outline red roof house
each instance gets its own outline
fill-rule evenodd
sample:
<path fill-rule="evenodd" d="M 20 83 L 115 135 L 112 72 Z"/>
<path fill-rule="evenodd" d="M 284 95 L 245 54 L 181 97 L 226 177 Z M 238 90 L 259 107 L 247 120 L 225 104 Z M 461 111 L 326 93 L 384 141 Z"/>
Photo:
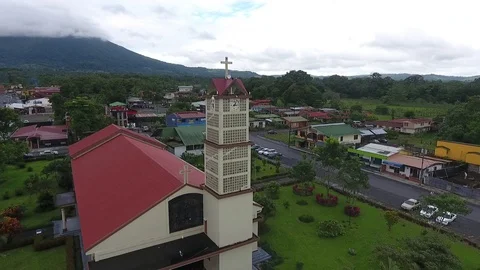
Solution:
<path fill-rule="evenodd" d="M 40 148 L 67 145 L 68 139 L 67 127 L 63 125 L 57 126 L 43 126 L 31 125 L 29 126 L 23 127 L 16 130 L 10 137 L 10 138 L 14 140 L 19 141 L 23 140 L 27 142 L 30 148 Z"/>
<path fill-rule="evenodd" d="M 331 119 L 331 117 L 328 113 L 320 111 L 302 111 L 301 113 L 300 111 L 300 116 L 302 116 L 307 118 L 311 120 L 326 120 Z"/>
<path fill-rule="evenodd" d="M 201 185 L 204 184 L 204 173 L 167 151 L 165 145 L 153 139 L 114 125 L 111 125 L 73 145 L 69 149 L 72 160 L 72 170 L 78 211 L 85 252 L 90 250 L 98 244 L 139 217 L 177 191 L 186 185 L 201 189 Z M 190 169 L 188 184 L 184 182 L 183 176 L 179 173 L 186 164 Z"/>

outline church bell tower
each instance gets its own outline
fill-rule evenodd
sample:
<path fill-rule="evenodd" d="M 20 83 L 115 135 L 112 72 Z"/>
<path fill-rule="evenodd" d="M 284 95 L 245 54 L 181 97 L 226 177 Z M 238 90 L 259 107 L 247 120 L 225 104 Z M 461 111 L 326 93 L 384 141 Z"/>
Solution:
<path fill-rule="evenodd" d="M 226 269 L 231 270 L 251 268 L 252 248 L 257 243 L 251 243 L 254 237 L 252 227 L 253 193 L 251 186 L 251 144 L 249 140 L 249 94 L 241 80 L 231 78 L 228 72 L 228 65 L 233 63 L 226 58 L 220 63 L 225 64 L 225 78 L 213 79 L 206 101 L 206 137 L 204 150 L 205 162 L 205 182 L 204 209 L 207 235 L 221 248 L 241 243 L 250 243 L 220 254 L 205 263 L 205 269 Z"/>

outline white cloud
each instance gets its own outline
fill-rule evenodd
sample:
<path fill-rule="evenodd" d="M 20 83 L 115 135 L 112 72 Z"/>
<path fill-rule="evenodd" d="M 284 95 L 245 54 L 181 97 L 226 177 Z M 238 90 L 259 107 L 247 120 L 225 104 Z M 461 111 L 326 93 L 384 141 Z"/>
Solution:
<path fill-rule="evenodd" d="M 103 37 L 127 48 L 160 60 L 192 66 L 203 66 L 211 68 L 222 68 L 219 62 L 227 54 L 234 63 L 232 68 L 255 71 L 264 74 L 280 74 L 293 69 L 302 69 L 316 75 L 342 74 L 349 75 L 377 72 L 384 73 L 434 73 L 458 75 L 473 75 L 478 73 L 477 63 L 480 58 L 480 38 L 475 35 L 480 19 L 476 14 L 480 2 L 472 0 L 458 0 L 453 3 L 445 0 L 404 1 L 382 0 L 298 0 L 294 1 L 274 0 L 178 0 L 174 1 L 160 0 L 93 0 L 73 1 L 51 0 L 1 0 L 0 10 L 6 10 L 0 23 L 0 35 L 18 34 L 35 35 L 73 35 Z"/>

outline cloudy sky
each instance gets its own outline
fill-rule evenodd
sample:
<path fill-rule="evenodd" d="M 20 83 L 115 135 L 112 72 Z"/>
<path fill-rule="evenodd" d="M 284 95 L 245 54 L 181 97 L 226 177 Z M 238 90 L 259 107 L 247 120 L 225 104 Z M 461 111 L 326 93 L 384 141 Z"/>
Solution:
<path fill-rule="evenodd" d="M 191 66 L 202 66 L 212 68 L 222 68 L 219 61 L 227 55 L 233 62 L 232 69 L 249 70 L 264 74 L 282 74 L 289 70 L 301 69 L 315 75 L 329 75 L 334 74 L 349 75 L 368 74 L 373 72 L 388 73 L 408 73 L 456 75 L 480 75 L 480 39 L 478 33 L 480 0 L 401 0 L 177 0 L 0 0 L 0 8 L 2 15 L 0 22 L 0 35 L 75 36 L 101 37 L 144 55 L 164 61 Z"/>

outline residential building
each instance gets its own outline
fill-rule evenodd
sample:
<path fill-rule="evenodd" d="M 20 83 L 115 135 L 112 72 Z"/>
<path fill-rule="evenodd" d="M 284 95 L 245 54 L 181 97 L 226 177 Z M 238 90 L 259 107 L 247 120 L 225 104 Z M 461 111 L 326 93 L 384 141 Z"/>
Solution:
<path fill-rule="evenodd" d="M 109 104 L 108 109 L 109 115 L 113 118 L 115 122 L 118 126 L 127 127 L 128 125 L 128 114 L 129 110 L 126 104 L 121 102 L 114 102 Z"/>
<path fill-rule="evenodd" d="M 266 105 L 266 106 L 271 105 L 271 101 L 270 99 L 267 99 L 263 100 L 250 100 L 250 107 Z"/>
<path fill-rule="evenodd" d="M 28 90 L 29 95 L 35 98 L 44 98 L 53 96 L 55 94 L 60 93 L 61 90 L 60 87 L 56 86 L 52 86 L 50 87 L 35 87 L 34 89 Z"/>
<path fill-rule="evenodd" d="M 283 117 L 287 126 L 290 128 L 288 129 L 299 130 L 301 129 L 305 130 L 308 126 L 308 120 L 302 117 L 298 116 L 294 116 L 290 117 Z"/>
<path fill-rule="evenodd" d="M 163 128 L 159 136 L 161 139 L 161 141 L 165 143 L 167 147 L 166 149 L 178 157 L 181 157 L 184 152 L 188 153 L 198 155 L 202 154 L 204 149 L 205 129 L 205 125 L 198 125 L 196 126 L 189 126 L 171 127 Z"/>
<path fill-rule="evenodd" d="M 445 141 L 439 140 L 436 145 L 435 152 L 435 156 L 461 162 L 468 164 L 468 171 L 480 173 L 480 145 L 469 144 L 465 143 Z"/>
<path fill-rule="evenodd" d="M 276 106 L 270 105 L 255 105 L 250 108 L 251 111 L 259 113 L 271 114 L 272 113 L 276 110 Z"/>
<path fill-rule="evenodd" d="M 176 93 L 172 92 L 168 93 L 167 93 L 163 96 L 163 100 L 164 99 L 166 100 L 168 104 L 172 104 L 172 103 L 176 102 L 177 98 L 177 97 Z"/>
<path fill-rule="evenodd" d="M 374 122 L 377 127 L 398 131 L 398 132 L 408 134 L 413 134 L 430 131 L 431 126 L 432 122 L 432 119 L 426 118 L 419 118 L 417 119 L 397 119 L 385 121 L 376 121 Z"/>
<path fill-rule="evenodd" d="M 240 81 L 227 75 L 225 79 L 214 79 L 215 99 L 207 98 L 207 131 L 205 143 L 205 173 L 199 170 L 165 150 L 165 145 L 151 138 L 142 136 L 112 125 L 84 139 L 70 147 L 76 199 L 80 223 L 81 246 L 90 270 L 132 269 L 223 269 L 236 270 L 253 269 L 253 263 L 261 263 L 257 256 L 258 226 L 262 206 L 254 202 L 250 176 L 251 150 L 248 134 L 248 92 Z M 136 170 L 127 170 L 133 166 Z"/>
<path fill-rule="evenodd" d="M 298 130 L 297 134 L 297 138 L 301 140 L 299 143 L 299 147 L 306 147 L 310 148 L 318 145 L 322 145 L 324 141 L 328 138 L 333 138 L 337 139 L 340 143 L 345 144 L 357 144 L 361 142 L 361 134 L 359 130 L 354 128 L 347 124 L 343 123 L 332 123 L 330 124 L 323 124 L 311 125 L 305 130 Z"/>
<path fill-rule="evenodd" d="M 167 127 L 191 126 L 194 125 L 205 125 L 205 113 L 194 111 L 184 111 L 186 112 L 181 112 L 173 113 L 169 115 L 167 115 L 165 119 Z"/>
<path fill-rule="evenodd" d="M 148 108 L 149 104 L 144 100 L 142 98 L 136 97 L 129 97 L 127 100 L 127 104 L 129 108 Z"/>
<path fill-rule="evenodd" d="M 18 129 L 13 133 L 11 134 L 10 139 L 17 141 L 25 141 L 30 149 L 45 148 L 60 146 L 64 146 L 68 145 L 68 134 L 66 126 L 44 126 L 30 125 Z"/>
<path fill-rule="evenodd" d="M 283 125 L 285 124 L 285 120 L 278 115 L 276 114 L 256 114 L 255 117 L 256 119 L 263 120 L 265 121 L 266 125 Z"/>
<path fill-rule="evenodd" d="M 447 160 L 438 159 L 434 158 L 430 158 L 427 156 L 421 157 L 409 155 L 406 155 L 398 153 L 389 157 L 385 160 L 382 161 L 382 171 L 396 175 L 412 181 L 420 182 L 423 176 L 427 176 L 429 172 L 432 172 L 444 168 L 448 162 Z"/>
<path fill-rule="evenodd" d="M 193 90 L 193 86 L 178 86 L 178 92 L 183 93 L 192 92 Z"/>
<path fill-rule="evenodd" d="M 360 128 L 358 129 L 361 133 L 361 142 L 362 144 L 371 142 L 377 140 L 381 140 L 385 139 L 387 133 L 384 129 L 380 128 Z"/>
<path fill-rule="evenodd" d="M 304 110 L 299 113 L 299 115 L 304 117 L 308 119 L 309 121 L 313 121 L 326 122 L 331 119 L 331 117 L 328 113 L 320 111 L 312 111 Z"/>
<path fill-rule="evenodd" d="M 401 152 L 402 148 L 391 147 L 389 146 L 374 143 L 370 143 L 366 145 L 357 149 L 353 148 L 348 148 L 348 152 L 359 156 L 365 165 L 376 169 L 381 170 L 383 164 L 382 162 L 387 159 L 391 156 L 397 154 Z"/>
<path fill-rule="evenodd" d="M 252 117 L 250 117 L 249 120 L 250 128 L 265 128 L 266 126 L 266 120 L 264 119 L 260 119 Z"/>
<path fill-rule="evenodd" d="M 206 102 L 203 100 L 201 101 L 193 102 L 191 103 L 192 107 L 193 107 L 198 111 L 204 113 L 205 113 L 206 106 Z"/>

